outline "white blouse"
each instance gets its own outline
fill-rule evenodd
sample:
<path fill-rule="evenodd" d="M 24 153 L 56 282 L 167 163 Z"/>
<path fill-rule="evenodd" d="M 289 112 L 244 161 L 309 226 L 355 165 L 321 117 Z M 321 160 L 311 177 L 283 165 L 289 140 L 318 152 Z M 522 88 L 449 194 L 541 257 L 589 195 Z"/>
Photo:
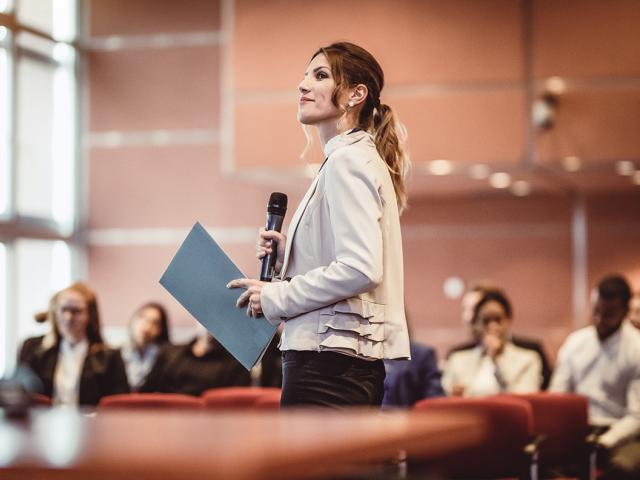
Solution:
<path fill-rule="evenodd" d="M 58 404 L 78 406 L 79 398 L 79 385 L 82 370 L 89 346 L 88 340 L 85 339 L 72 345 L 63 339 L 61 339 L 56 367 L 54 374 L 53 403 Z"/>

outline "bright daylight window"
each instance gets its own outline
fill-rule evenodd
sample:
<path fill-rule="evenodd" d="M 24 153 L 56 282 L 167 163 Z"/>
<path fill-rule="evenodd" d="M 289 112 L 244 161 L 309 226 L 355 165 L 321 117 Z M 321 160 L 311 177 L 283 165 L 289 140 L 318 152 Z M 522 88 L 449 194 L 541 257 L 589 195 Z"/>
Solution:
<path fill-rule="evenodd" d="M 77 160 L 77 93 L 76 76 L 77 52 L 72 43 L 76 36 L 77 0 L 0 0 L 0 12 L 9 15 L 0 17 L 0 375 L 13 369 L 19 344 L 27 337 L 45 333 L 50 326 L 34 322 L 34 314 L 46 309 L 51 295 L 77 278 L 74 238 L 77 221 L 77 193 L 75 189 L 79 175 Z"/>
<path fill-rule="evenodd" d="M 6 274 L 7 270 L 6 265 L 6 249 L 4 244 L 0 242 L 0 347 L 3 351 L 7 351 L 7 343 L 6 328 L 3 327 L 7 325 L 7 283 Z M 6 367 L 6 358 L 0 354 L 0 377 L 3 377 Z"/>
<path fill-rule="evenodd" d="M 9 129 L 9 89 L 10 87 L 9 62 L 8 52 L 6 46 L 9 33 L 6 27 L 0 25 L 0 218 L 7 216 L 9 205 L 9 190 L 10 182 L 9 155 L 10 136 Z"/>

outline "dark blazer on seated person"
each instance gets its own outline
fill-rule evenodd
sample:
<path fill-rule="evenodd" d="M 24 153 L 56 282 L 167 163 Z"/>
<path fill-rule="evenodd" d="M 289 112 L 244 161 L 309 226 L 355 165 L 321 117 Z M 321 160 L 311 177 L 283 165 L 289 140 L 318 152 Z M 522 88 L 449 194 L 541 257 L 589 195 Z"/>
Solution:
<path fill-rule="evenodd" d="M 546 390 L 549 385 L 552 373 L 550 363 L 541 342 L 540 341 L 514 335 L 512 335 L 510 339 L 515 346 L 526 349 L 535 351 L 540 358 L 542 367 L 542 378 L 541 389 Z M 451 348 L 447 354 L 447 358 L 455 352 L 475 348 L 477 344 L 474 340 Z"/>
<path fill-rule="evenodd" d="M 410 344 L 411 360 L 384 360 L 386 374 L 384 385 L 383 407 L 411 407 L 420 399 L 437 397 L 445 395 L 441 382 L 441 373 L 439 369 L 435 350 L 431 347 L 411 340 Z"/>
<path fill-rule="evenodd" d="M 82 368 L 79 385 L 79 395 L 78 400 L 80 405 L 97 405 L 102 396 L 129 392 L 129 387 L 123 361 L 118 351 L 103 344 L 94 344 L 90 346 Z M 43 386 L 43 394 L 53 398 L 54 376 L 58 358 L 59 342 L 55 342 L 51 336 L 40 336 L 27 339 L 23 344 L 19 354 L 19 363 L 30 368 L 40 380 Z"/>
<path fill-rule="evenodd" d="M 220 345 L 199 357 L 194 354 L 192 350 L 197 338 L 185 345 L 166 345 L 159 353 L 156 361 L 145 382 L 139 391 L 144 392 L 173 393 L 187 394 L 196 396 L 211 388 L 235 386 L 249 386 L 251 382 L 250 373 L 230 354 Z"/>

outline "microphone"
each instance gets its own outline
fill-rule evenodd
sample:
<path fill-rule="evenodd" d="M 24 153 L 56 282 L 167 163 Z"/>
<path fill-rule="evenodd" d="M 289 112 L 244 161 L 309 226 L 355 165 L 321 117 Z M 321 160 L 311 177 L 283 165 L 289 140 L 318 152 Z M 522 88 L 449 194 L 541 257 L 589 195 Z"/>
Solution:
<path fill-rule="evenodd" d="M 279 192 L 273 192 L 270 197 L 267 209 L 267 213 L 266 230 L 274 230 L 280 232 L 282 227 L 283 222 L 287 207 L 287 195 Z M 271 282 L 275 273 L 275 265 L 277 257 L 277 242 L 272 239 L 272 253 L 263 256 L 260 277 L 260 281 Z"/>

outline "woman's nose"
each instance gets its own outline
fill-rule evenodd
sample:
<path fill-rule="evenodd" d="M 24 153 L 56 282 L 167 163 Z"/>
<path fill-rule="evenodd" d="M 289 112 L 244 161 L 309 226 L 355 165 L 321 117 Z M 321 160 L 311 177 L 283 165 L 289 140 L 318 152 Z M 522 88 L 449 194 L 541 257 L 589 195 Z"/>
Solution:
<path fill-rule="evenodd" d="M 307 79 L 304 79 L 299 83 L 298 88 L 299 92 L 304 95 L 310 91 L 309 88 L 307 88 L 305 84 L 306 80 Z"/>

